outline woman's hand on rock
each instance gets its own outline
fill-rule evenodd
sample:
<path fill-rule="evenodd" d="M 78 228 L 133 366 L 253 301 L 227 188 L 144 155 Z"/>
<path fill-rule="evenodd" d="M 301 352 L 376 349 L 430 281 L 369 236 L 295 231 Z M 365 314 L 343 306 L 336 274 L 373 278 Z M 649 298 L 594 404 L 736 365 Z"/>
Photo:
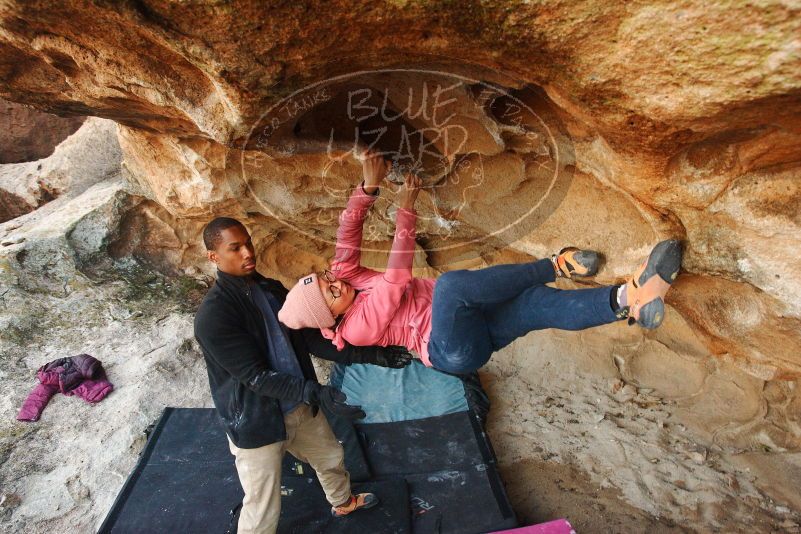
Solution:
<path fill-rule="evenodd" d="M 399 191 L 398 198 L 399 207 L 410 210 L 414 208 L 415 203 L 423 184 L 421 179 L 415 175 L 410 173 L 406 174 L 404 182 Z"/>
<path fill-rule="evenodd" d="M 364 189 L 366 193 L 371 194 L 375 193 L 381 183 L 387 175 L 389 168 L 389 163 L 384 159 L 382 155 L 378 154 L 372 150 L 368 150 L 361 155 L 364 181 Z"/>

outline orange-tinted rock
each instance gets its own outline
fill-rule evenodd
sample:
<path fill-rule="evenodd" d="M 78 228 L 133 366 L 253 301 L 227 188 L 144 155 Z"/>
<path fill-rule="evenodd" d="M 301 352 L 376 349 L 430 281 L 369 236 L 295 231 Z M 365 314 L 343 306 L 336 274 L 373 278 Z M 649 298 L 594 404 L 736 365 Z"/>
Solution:
<path fill-rule="evenodd" d="M 469 13 L 458 7 L 406 3 L 344 10 L 337 3 L 257 9 L 247 4 L 208 5 L 161 3 L 98 5 L 17 3 L 7 6 L 1 16 L 0 95 L 61 114 L 95 114 L 118 120 L 127 171 L 177 223 L 188 218 L 196 229 L 214 215 L 233 215 L 259 227 L 255 234 L 266 243 L 288 239 L 302 256 L 329 253 L 336 214 L 359 177 L 359 165 L 348 153 L 355 141 L 373 142 L 405 165 L 404 149 L 425 155 L 418 161 L 430 179 L 418 205 L 420 243 L 439 270 L 480 263 L 498 251 L 511 248 L 540 258 L 568 244 L 598 249 L 608 261 L 597 282 L 621 281 L 658 238 L 677 237 L 687 239 L 686 270 L 746 292 L 752 287 L 776 300 L 760 308 L 760 322 L 801 317 L 799 248 L 797 175 L 801 158 L 801 132 L 790 111 L 797 108 L 801 91 L 797 38 L 801 24 L 788 7 L 776 6 L 612 6 L 590 1 L 563 6 L 487 4 Z M 794 376 L 800 362 L 789 353 L 779 358 L 761 341 L 725 351 L 749 364 L 756 375 Z M 738 327 L 737 302 L 725 301 L 714 329 L 677 300 L 677 307 L 710 340 Z M 392 236 L 393 188 L 387 185 L 368 223 L 371 241 L 384 242 Z M 186 268 L 181 254 L 167 254 Z"/>
<path fill-rule="evenodd" d="M 679 277 L 668 300 L 687 319 L 706 342 L 713 354 L 724 356 L 751 374 L 765 380 L 776 379 L 794 379 L 801 376 L 801 361 L 798 350 L 801 345 L 801 321 L 784 315 L 779 301 L 748 284 L 734 282 L 721 277 L 684 275 Z"/>

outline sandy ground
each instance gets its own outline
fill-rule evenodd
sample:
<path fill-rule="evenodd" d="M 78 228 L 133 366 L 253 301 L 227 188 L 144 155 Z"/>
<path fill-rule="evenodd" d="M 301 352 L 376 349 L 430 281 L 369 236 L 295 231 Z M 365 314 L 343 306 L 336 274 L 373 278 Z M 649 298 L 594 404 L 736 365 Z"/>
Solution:
<path fill-rule="evenodd" d="M 581 369 L 590 365 L 591 351 L 579 348 L 593 342 L 590 334 L 544 331 L 531 334 L 496 354 L 481 376 L 493 402 L 488 425 L 508 492 L 519 518 L 524 522 L 537 522 L 558 516 L 568 517 L 580 532 L 798 532 L 799 515 L 790 495 L 776 495 L 777 481 L 765 470 L 797 470 L 799 454 L 733 454 L 711 445 L 685 425 L 675 402 L 655 397 L 617 379 L 604 378 Z M 623 324 L 604 328 L 629 328 Z"/>

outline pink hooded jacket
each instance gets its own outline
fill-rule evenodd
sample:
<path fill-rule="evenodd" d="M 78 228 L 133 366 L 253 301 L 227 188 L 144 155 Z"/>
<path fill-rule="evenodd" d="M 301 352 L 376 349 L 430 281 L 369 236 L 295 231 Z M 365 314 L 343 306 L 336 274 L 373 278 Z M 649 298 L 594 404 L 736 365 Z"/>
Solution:
<path fill-rule="evenodd" d="M 377 346 L 400 345 L 417 352 L 426 366 L 431 366 L 428 353 L 428 343 L 430 335 L 433 294 L 435 279 L 412 278 L 412 269 L 415 245 L 416 211 L 401 208 L 397 210 L 395 234 L 386 272 L 383 273 L 360 266 L 363 223 L 378 195 L 368 195 L 360 185 L 352 193 L 345 210 L 340 214 L 335 257 L 331 269 L 337 278 L 346 282 L 359 291 L 354 301 L 335 330 L 323 329 L 322 333 L 341 351 L 346 341 L 356 346 Z"/>
<path fill-rule="evenodd" d="M 107 380 L 105 372 L 100 361 L 87 354 L 81 354 L 76 356 L 56 359 L 39 368 L 37 375 L 39 382 L 24 401 L 16 420 L 29 422 L 38 421 L 43 411 L 53 396 L 59 392 L 68 396 L 77 396 L 90 403 L 100 402 L 104 398 L 113 390 L 113 385 Z"/>

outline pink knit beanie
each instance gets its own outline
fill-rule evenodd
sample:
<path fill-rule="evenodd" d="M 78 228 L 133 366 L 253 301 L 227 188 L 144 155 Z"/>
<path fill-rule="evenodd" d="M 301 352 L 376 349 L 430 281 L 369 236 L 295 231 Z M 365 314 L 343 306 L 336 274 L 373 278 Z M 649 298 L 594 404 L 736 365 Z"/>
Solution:
<path fill-rule="evenodd" d="M 330 310 L 319 287 L 317 275 L 313 273 L 301 278 L 289 292 L 283 306 L 278 314 L 278 319 L 288 327 L 292 329 L 309 328 L 329 328 L 334 325 L 335 319 Z"/>

